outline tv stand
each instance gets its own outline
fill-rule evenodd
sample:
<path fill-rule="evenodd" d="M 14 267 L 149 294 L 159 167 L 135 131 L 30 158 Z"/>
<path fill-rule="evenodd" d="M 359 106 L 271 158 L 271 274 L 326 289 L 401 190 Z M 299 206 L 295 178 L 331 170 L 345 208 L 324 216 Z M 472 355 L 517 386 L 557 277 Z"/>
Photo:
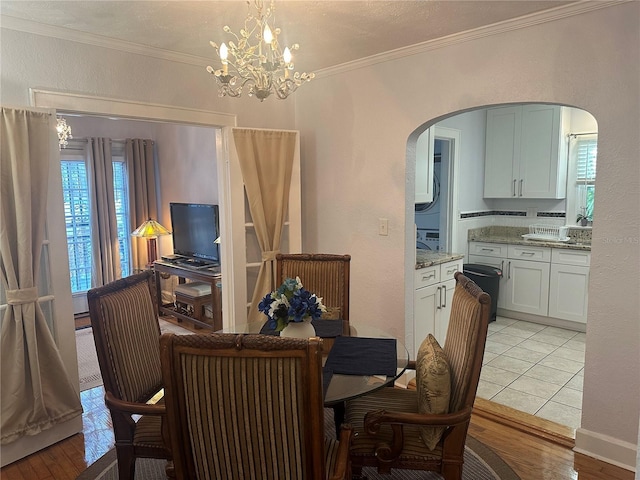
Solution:
<path fill-rule="evenodd" d="M 172 315 L 180 321 L 186 320 L 192 322 L 195 326 L 217 331 L 222 329 L 221 280 L 220 267 L 212 263 L 198 260 L 203 265 L 197 266 L 192 264 L 184 265 L 175 261 L 171 262 L 157 260 L 154 265 L 157 292 L 158 308 L 160 315 Z M 189 315 L 185 310 L 171 303 L 164 304 L 162 299 L 161 278 L 166 278 L 171 275 L 177 276 L 180 284 L 185 283 L 186 279 L 211 283 L 211 295 L 205 298 L 201 297 L 190 298 L 182 295 L 176 295 L 176 303 L 189 304 L 193 309 L 193 314 Z M 212 305 L 213 318 L 207 318 L 204 314 L 204 303 Z"/>

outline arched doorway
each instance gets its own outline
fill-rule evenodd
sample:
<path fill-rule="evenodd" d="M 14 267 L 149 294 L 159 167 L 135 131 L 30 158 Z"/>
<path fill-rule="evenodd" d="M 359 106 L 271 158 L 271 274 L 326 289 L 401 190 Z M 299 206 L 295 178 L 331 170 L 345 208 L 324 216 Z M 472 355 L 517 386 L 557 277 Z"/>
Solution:
<path fill-rule="evenodd" d="M 440 202 L 443 190 L 449 189 L 457 206 L 447 213 L 446 220 L 456 227 L 456 233 L 444 232 L 452 236 L 439 252 L 464 254 L 465 262 L 469 261 L 468 235 L 485 227 L 526 228 L 533 223 L 551 223 L 576 227 L 576 213 L 586 199 L 580 197 L 585 191 L 584 185 L 579 185 L 580 178 L 569 140 L 597 132 L 597 122 L 588 112 L 568 107 L 563 109 L 566 130 L 563 134 L 565 141 L 558 147 L 566 159 L 563 181 L 564 193 L 556 198 L 521 197 L 501 198 L 484 194 L 487 183 L 485 164 L 487 117 L 487 107 L 455 114 L 421 125 L 409 137 L 407 151 L 408 163 L 415 162 L 422 153 L 419 140 L 427 129 L 447 128 L 459 131 L 459 162 L 453 170 L 447 185 L 443 186 L 441 173 L 439 186 Z M 582 374 L 584 362 L 584 329 L 575 324 L 551 322 L 545 324 L 545 317 L 550 316 L 548 308 L 543 316 L 516 315 L 503 307 L 499 313 L 498 321 L 490 326 L 482 378 L 478 396 L 576 429 L 580 424 Z M 415 205 L 413 218 L 408 213 L 406 220 L 408 238 L 416 237 L 416 250 L 427 246 L 425 234 L 433 233 L 433 225 L 420 226 L 432 209 L 433 202 Z M 406 328 L 409 336 L 413 331 L 413 312 L 408 316 Z M 410 204 L 414 202 L 414 192 L 407 191 L 407 213 L 411 211 Z M 420 169 L 408 164 L 407 175 L 421 173 Z M 514 104 L 506 108 L 521 108 L 524 104 Z M 434 166 L 436 171 L 438 159 L 436 155 Z M 408 178 L 407 185 L 414 183 Z"/>

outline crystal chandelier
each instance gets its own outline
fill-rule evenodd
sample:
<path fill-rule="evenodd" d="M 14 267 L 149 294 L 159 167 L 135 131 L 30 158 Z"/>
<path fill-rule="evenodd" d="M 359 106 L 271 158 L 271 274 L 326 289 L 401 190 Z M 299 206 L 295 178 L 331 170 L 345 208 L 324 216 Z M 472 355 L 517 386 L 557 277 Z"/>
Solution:
<path fill-rule="evenodd" d="M 58 136 L 59 142 L 59 148 L 60 150 L 68 145 L 68 139 L 72 139 L 71 130 L 71 126 L 67 125 L 66 120 L 62 117 L 57 117 L 57 124 L 56 128 Z"/>
<path fill-rule="evenodd" d="M 244 87 L 248 86 L 248 96 L 255 96 L 262 101 L 273 93 L 280 99 L 285 99 L 303 83 L 315 78 L 315 73 L 295 73 L 291 50 L 299 50 L 299 44 L 294 44 L 282 50 L 277 40 L 281 30 L 275 26 L 273 18 L 275 1 L 271 0 L 269 7 L 265 9 L 263 0 L 253 0 L 256 13 L 252 13 L 251 2 L 247 0 L 248 14 L 238 37 L 227 25 L 222 29 L 236 39 L 228 41 L 228 45 L 223 43 L 219 46 L 214 42 L 209 43 L 217 50 L 223 68 L 216 70 L 209 65 L 206 70 L 214 76 L 218 84 L 220 96 L 240 97 Z"/>

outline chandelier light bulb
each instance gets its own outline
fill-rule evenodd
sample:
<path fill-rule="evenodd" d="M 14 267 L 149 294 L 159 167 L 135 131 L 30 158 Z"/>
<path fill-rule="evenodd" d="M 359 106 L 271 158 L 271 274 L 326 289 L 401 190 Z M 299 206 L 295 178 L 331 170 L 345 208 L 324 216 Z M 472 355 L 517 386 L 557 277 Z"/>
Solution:
<path fill-rule="evenodd" d="M 228 48 L 225 43 L 222 43 L 219 50 L 219 54 L 221 59 L 222 67 L 222 71 L 223 75 L 227 75 L 228 73 Z"/>
<path fill-rule="evenodd" d="M 271 30 L 268 24 L 265 24 L 263 35 L 264 40 L 267 44 L 271 45 L 273 40 L 273 35 Z"/>
<path fill-rule="evenodd" d="M 222 43 L 219 50 L 219 55 L 223 63 L 227 61 L 228 57 L 228 48 L 225 43 Z"/>
<path fill-rule="evenodd" d="M 292 56 L 291 52 L 288 47 L 285 47 L 283 54 L 283 59 L 287 67 L 288 67 L 291 62 L 292 58 Z"/>

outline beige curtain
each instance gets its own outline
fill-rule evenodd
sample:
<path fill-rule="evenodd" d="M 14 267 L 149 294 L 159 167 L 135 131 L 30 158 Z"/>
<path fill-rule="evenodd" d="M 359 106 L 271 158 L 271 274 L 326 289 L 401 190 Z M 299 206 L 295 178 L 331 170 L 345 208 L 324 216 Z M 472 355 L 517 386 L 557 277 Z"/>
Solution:
<path fill-rule="evenodd" d="M 128 176 L 129 188 L 129 199 L 130 231 L 133 231 L 149 218 L 158 221 L 154 151 L 154 144 L 153 140 L 127 139 L 125 145 L 125 158 Z M 147 239 L 131 237 L 131 260 L 134 271 L 144 270 L 148 262 L 147 253 Z"/>
<path fill-rule="evenodd" d="M 297 132 L 272 131 L 243 129 L 234 129 L 233 134 L 247 195 L 251 215 L 262 255 L 262 262 L 253 294 L 248 317 L 248 321 L 258 321 L 262 314 L 257 310 L 257 306 L 262 297 L 275 288 L 275 255 L 279 252 L 283 227 L 287 213 Z"/>
<path fill-rule="evenodd" d="M 121 268 L 115 208 L 112 156 L 111 151 L 111 140 L 107 138 L 89 138 L 87 146 L 87 172 L 90 194 L 92 234 L 92 287 L 101 286 L 121 278 Z"/>
<path fill-rule="evenodd" d="M 50 161 L 57 161 L 57 147 L 52 139 L 55 134 L 55 115 L 33 111 L 2 108 L 0 131 L 0 280 L 6 292 L 7 307 L 4 311 L 0 336 L 2 389 L 1 387 L 0 444 L 10 443 L 26 435 L 34 435 L 82 414 L 79 396 L 74 389 L 38 302 L 39 292 L 35 282 L 40 276 L 39 268 L 45 229 L 49 166 Z"/>

